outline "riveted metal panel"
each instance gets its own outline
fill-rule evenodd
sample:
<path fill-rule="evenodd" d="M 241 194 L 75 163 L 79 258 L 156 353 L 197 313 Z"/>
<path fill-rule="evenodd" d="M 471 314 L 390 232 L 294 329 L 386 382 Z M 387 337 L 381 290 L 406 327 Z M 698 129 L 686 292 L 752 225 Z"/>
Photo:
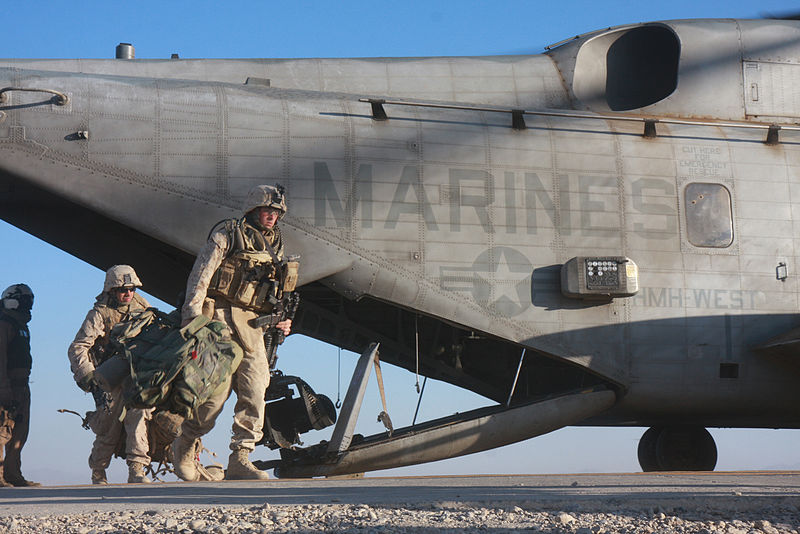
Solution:
<path fill-rule="evenodd" d="M 787 63 L 759 62 L 748 61 L 743 63 L 744 79 L 744 98 L 746 114 L 750 116 L 781 117 L 800 117 L 800 92 L 796 90 L 800 83 L 800 65 Z"/>

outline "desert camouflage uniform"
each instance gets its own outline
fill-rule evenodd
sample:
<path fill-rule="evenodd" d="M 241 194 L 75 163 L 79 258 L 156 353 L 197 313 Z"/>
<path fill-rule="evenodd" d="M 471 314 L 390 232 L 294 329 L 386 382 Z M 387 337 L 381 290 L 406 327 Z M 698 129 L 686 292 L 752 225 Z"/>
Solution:
<path fill-rule="evenodd" d="M 92 423 L 92 429 L 96 434 L 88 462 L 92 470 L 107 469 L 120 441 L 123 424 L 126 432 L 126 461 L 149 465 L 150 461 L 147 431 L 147 422 L 153 410 L 127 409 L 123 421 L 119 421 L 124 407 L 122 400 L 122 385 L 110 393 L 112 398 L 109 414 L 99 409 Z M 88 313 L 68 351 L 71 369 L 75 379 L 79 383 L 95 370 L 96 366 L 103 362 L 96 360 L 95 352 L 104 350 L 108 343 L 108 335 L 113 326 L 125 320 L 129 313 L 149 308 L 148 302 L 136 293 L 128 305 L 112 305 L 117 301 L 106 291 L 99 295 L 93 308 Z"/>
<path fill-rule="evenodd" d="M 252 453 L 256 443 L 262 438 L 265 409 L 265 393 L 270 380 L 269 367 L 262 329 L 250 327 L 249 320 L 258 317 L 257 313 L 231 304 L 223 298 L 210 299 L 206 298 L 210 280 L 232 247 L 227 230 L 222 227 L 212 233 L 196 260 L 188 280 L 186 301 L 182 309 L 182 317 L 185 322 L 203 313 L 205 307 L 207 315 L 213 302 L 213 319 L 223 322 L 232 330 L 232 338 L 243 347 L 244 356 L 230 383 L 197 410 L 197 417 L 184 423 L 182 429 L 184 438 L 191 440 L 199 438 L 209 432 L 214 426 L 215 420 L 232 390 L 236 392 L 237 400 L 234 409 L 234 418 L 230 448 L 234 451 L 242 449 Z M 279 228 L 275 227 L 263 234 L 279 259 L 283 259 L 283 246 Z"/>

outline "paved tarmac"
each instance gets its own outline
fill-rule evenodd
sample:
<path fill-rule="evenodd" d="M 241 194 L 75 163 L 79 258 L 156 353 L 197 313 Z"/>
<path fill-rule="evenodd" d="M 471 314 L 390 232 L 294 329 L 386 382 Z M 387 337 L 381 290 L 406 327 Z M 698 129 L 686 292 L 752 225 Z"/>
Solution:
<path fill-rule="evenodd" d="M 523 504 L 527 509 L 558 510 L 566 506 L 599 512 L 610 506 L 628 505 L 661 507 L 676 506 L 689 510 L 694 506 L 743 509 L 755 509 L 779 503 L 800 509 L 800 472 L 733 472 L 687 473 L 667 473 L 483 476 L 393 477 L 371 477 L 356 479 L 340 479 L 270 480 L 265 482 L 157 483 L 147 485 L 115 484 L 104 486 L 71 486 L 0 489 L 0 516 L 17 515 L 69 514 L 94 512 L 157 511 L 193 508 L 239 506 L 329 504 L 361 504 L 404 507 L 456 503 L 487 507 Z"/>

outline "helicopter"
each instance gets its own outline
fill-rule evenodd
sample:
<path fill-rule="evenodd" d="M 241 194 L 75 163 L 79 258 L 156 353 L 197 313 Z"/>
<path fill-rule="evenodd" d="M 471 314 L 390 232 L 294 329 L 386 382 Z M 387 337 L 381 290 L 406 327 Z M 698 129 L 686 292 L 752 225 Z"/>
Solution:
<path fill-rule="evenodd" d="M 707 427 L 798 428 L 795 349 L 798 333 L 793 220 L 800 103 L 793 90 L 800 31 L 797 21 L 710 19 L 629 24 L 586 33 L 552 45 L 541 55 L 361 59 L 135 60 L 131 44 L 119 44 L 117 58 L 106 60 L 0 60 L 0 218 L 102 269 L 119 262 L 134 263 L 153 294 L 171 302 L 183 287 L 194 258 L 216 220 L 239 215 L 242 198 L 253 184 L 281 182 L 291 205 L 282 225 L 287 249 L 302 256 L 296 332 L 363 354 L 342 416 L 329 443 L 303 450 L 287 449 L 276 469 L 280 476 L 338 475 L 431 461 L 501 446 L 572 425 L 649 427 L 638 445 L 642 470 L 712 470 L 718 453 Z M 352 429 L 367 371 L 378 359 L 471 390 L 497 404 L 356 440 Z M 55 208 L 65 216 L 54 226 L 43 214 Z"/>

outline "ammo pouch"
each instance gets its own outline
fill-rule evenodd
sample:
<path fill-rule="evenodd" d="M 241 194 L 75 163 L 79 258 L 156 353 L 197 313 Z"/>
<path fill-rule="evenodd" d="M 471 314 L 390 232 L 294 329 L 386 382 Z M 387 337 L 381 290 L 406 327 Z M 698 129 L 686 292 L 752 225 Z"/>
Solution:
<path fill-rule="evenodd" d="M 282 263 L 283 273 L 283 283 L 282 292 L 291 292 L 295 290 L 298 278 L 299 270 L 299 261 L 290 260 Z"/>
<path fill-rule="evenodd" d="M 277 302 L 282 288 L 279 286 L 278 279 L 282 277 L 285 264 L 275 265 L 270 254 L 266 252 L 257 252 L 239 251 L 224 259 L 210 281 L 207 295 L 215 297 L 222 297 L 233 305 L 261 313 L 270 313 Z M 296 283 L 296 265 L 294 279 Z"/>

